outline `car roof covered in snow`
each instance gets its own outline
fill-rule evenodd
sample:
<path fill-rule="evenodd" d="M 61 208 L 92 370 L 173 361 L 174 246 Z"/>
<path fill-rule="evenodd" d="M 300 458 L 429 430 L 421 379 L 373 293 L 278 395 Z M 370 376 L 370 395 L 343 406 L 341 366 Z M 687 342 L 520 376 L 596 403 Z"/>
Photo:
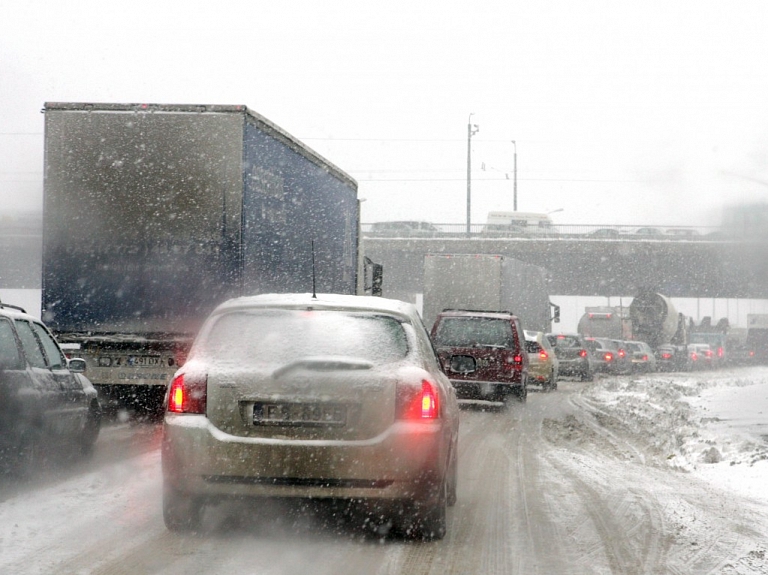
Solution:
<path fill-rule="evenodd" d="M 418 318 L 418 313 L 414 305 L 403 301 L 380 297 L 337 294 L 319 294 L 315 295 L 308 293 L 290 293 L 286 294 L 264 294 L 234 298 L 223 303 L 214 310 L 214 314 L 224 313 L 238 309 L 261 307 L 265 308 L 274 307 L 306 309 L 346 309 L 360 311 L 384 312 L 408 317 L 412 319 Z"/>

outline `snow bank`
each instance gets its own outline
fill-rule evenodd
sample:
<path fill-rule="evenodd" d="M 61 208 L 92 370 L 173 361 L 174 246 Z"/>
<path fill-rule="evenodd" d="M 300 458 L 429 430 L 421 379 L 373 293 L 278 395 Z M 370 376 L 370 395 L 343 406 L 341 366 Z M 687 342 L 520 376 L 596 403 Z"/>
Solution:
<path fill-rule="evenodd" d="M 723 489 L 735 491 L 752 498 L 768 502 L 768 421 L 768 367 L 744 367 L 717 371 L 680 374 L 657 374 L 629 377 L 608 377 L 599 380 L 583 391 L 581 398 L 597 417 L 601 425 L 626 434 L 651 465 L 664 465 L 695 474 Z"/>

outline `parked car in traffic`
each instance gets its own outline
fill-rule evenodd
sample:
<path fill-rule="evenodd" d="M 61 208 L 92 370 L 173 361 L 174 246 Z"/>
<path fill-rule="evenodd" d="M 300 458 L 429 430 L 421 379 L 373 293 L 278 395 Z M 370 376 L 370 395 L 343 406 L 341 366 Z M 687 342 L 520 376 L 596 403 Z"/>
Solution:
<path fill-rule="evenodd" d="M 641 227 L 634 231 L 635 235 L 647 237 L 652 238 L 663 238 L 664 232 L 660 228 L 652 227 Z"/>
<path fill-rule="evenodd" d="M 48 457 L 64 451 L 82 455 L 90 453 L 99 434 L 101 423 L 101 409 L 95 388 L 84 374 L 85 362 L 81 359 L 67 359 L 54 337 L 43 323 L 27 313 L 21 307 L 0 303 L 0 469 L 25 476 L 31 474 L 44 465 Z"/>
<path fill-rule="evenodd" d="M 668 228 L 664 233 L 674 239 L 697 239 L 701 238 L 701 234 L 697 229 L 691 228 Z"/>
<path fill-rule="evenodd" d="M 229 497 L 280 497 L 347 500 L 372 505 L 377 516 L 387 516 L 399 533 L 433 540 L 446 535 L 446 507 L 456 502 L 459 411 L 454 390 L 438 364 L 428 333 L 413 305 L 389 299 L 347 295 L 269 294 L 228 300 L 213 311 L 196 337 L 187 362 L 175 375 L 167 392 L 162 451 L 164 521 L 169 530 L 185 531 L 198 529 L 206 502 Z"/>
<path fill-rule="evenodd" d="M 607 371 L 606 356 L 600 343 L 595 341 L 595 339 L 591 337 L 584 337 L 585 345 L 593 360 L 593 368 L 595 373 L 604 373 Z"/>
<path fill-rule="evenodd" d="M 594 378 L 595 368 L 594 361 L 591 354 L 588 349 L 584 338 L 581 334 L 575 333 L 556 334 L 551 333 L 546 335 L 554 349 L 559 361 L 559 372 L 561 376 L 575 376 L 584 381 L 590 381 Z"/>
<path fill-rule="evenodd" d="M 688 345 L 689 368 L 692 370 L 704 370 L 713 369 L 715 362 L 715 354 L 708 344 L 696 343 Z"/>
<path fill-rule="evenodd" d="M 587 337 L 585 340 L 586 344 L 592 352 L 596 359 L 596 371 L 601 371 L 605 373 L 616 375 L 623 374 L 627 374 L 631 372 L 631 363 L 623 346 L 623 342 L 619 343 L 619 340 L 604 338 Z"/>
<path fill-rule="evenodd" d="M 633 372 L 644 373 L 656 372 L 656 357 L 651 348 L 646 342 L 636 341 L 626 341 L 627 349 L 631 362 Z"/>
<path fill-rule="evenodd" d="M 623 374 L 631 373 L 632 369 L 631 355 L 628 350 L 628 341 L 616 339 L 610 339 L 616 345 L 617 351 L 617 372 Z"/>
<path fill-rule="evenodd" d="M 686 371 L 690 369 L 690 361 L 688 352 L 685 346 L 662 345 L 657 348 L 655 352 L 656 359 L 657 371 L 671 372 L 676 371 Z"/>
<path fill-rule="evenodd" d="M 548 339 L 543 332 L 524 330 L 526 342 L 526 351 L 528 355 L 530 382 L 540 383 L 543 391 L 549 391 L 557 389 L 557 382 L 559 374 L 559 361 L 554 350 Z"/>
<path fill-rule="evenodd" d="M 488 213 L 487 220 L 482 230 L 483 235 L 498 236 L 522 235 L 545 236 L 552 236 L 558 234 L 558 230 L 554 226 L 552 221 L 548 214 L 543 213 L 521 212 L 514 211 L 510 212 L 506 211 L 493 211 Z"/>
<path fill-rule="evenodd" d="M 613 228 L 599 228 L 592 231 L 587 234 L 588 236 L 596 238 L 603 238 L 607 239 L 612 238 L 618 238 L 622 235 L 619 229 Z"/>
<path fill-rule="evenodd" d="M 443 369 L 456 389 L 459 398 L 499 402 L 505 402 L 511 397 L 522 403 L 526 402 L 529 377 L 529 362 L 525 347 L 525 337 L 519 319 L 511 313 L 458 310 L 443 310 L 437 317 L 431 332 L 432 340 L 436 348 Z"/>

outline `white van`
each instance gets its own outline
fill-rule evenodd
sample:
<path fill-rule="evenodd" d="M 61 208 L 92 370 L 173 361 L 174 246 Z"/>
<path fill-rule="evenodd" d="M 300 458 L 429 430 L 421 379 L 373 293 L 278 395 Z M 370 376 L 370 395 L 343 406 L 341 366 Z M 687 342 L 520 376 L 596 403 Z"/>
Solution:
<path fill-rule="evenodd" d="M 542 213 L 494 211 L 488 213 L 487 221 L 483 229 L 483 234 L 494 235 L 553 235 L 558 233 L 552 221 L 548 215 Z"/>

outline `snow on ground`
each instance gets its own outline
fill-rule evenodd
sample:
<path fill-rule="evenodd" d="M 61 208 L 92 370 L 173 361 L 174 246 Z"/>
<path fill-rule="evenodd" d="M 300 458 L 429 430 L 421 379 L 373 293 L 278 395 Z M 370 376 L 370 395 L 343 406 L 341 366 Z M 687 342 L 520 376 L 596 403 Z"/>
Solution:
<path fill-rule="evenodd" d="M 690 473 L 710 483 L 719 490 L 734 492 L 768 504 L 768 367 L 743 367 L 711 371 L 611 378 L 603 378 L 585 390 L 582 397 L 597 414 L 604 414 L 608 426 L 620 426 L 634 437 L 654 462 Z"/>

